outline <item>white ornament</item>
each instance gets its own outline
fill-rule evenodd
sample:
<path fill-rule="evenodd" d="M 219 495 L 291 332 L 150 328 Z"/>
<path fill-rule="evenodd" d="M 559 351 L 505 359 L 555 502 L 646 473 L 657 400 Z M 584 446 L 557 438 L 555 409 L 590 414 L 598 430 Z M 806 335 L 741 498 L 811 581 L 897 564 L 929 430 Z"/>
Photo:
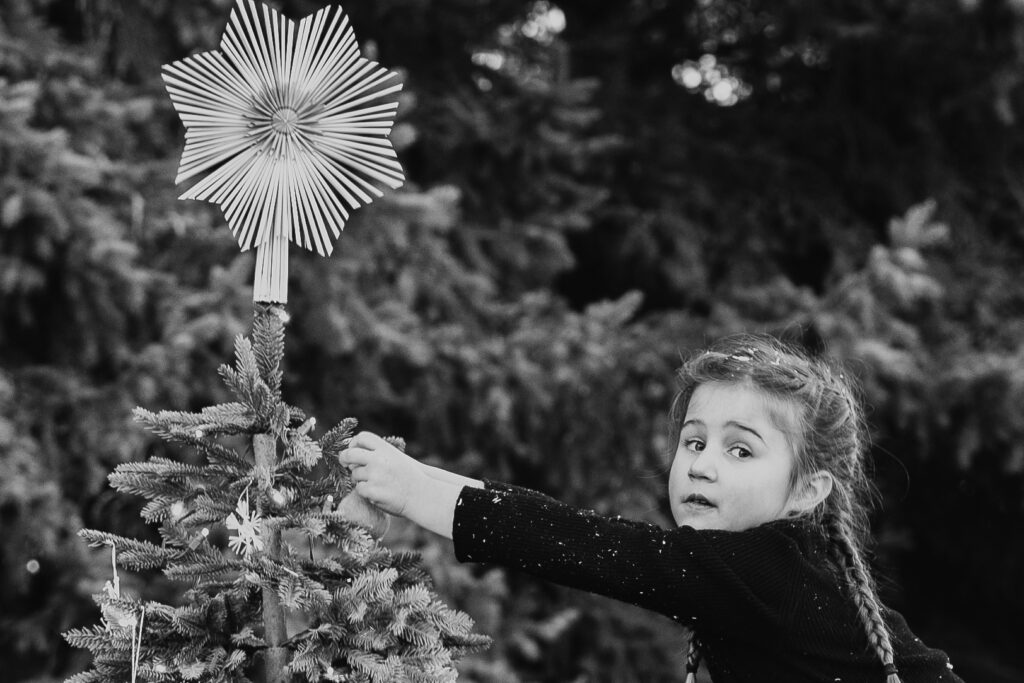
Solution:
<path fill-rule="evenodd" d="M 253 550 L 262 551 L 265 546 L 260 536 L 260 526 L 261 518 L 258 513 L 249 509 L 247 496 L 239 499 L 235 512 L 231 513 L 226 520 L 226 526 L 237 533 L 229 538 L 229 547 L 237 553 L 242 554 L 248 559 Z"/>

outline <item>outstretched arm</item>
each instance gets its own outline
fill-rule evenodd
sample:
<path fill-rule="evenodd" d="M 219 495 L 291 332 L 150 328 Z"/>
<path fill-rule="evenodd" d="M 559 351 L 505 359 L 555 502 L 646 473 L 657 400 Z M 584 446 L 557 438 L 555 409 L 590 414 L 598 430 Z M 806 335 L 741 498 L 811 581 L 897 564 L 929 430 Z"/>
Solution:
<path fill-rule="evenodd" d="M 541 494 L 489 488 L 481 481 L 422 465 L 372 433 L 362 432 L 338 455 L 340 462 L 351 467 L 357 493 L 386 512 L 404 517 L 425 528 L 454 541 L 455 556 L 461 561 L 492 563 L 524 571 L 559 584 L 604 595 L 660 612 L 685 624 L 699 618 L 704 623 L 740 631 L 778 626 L 778 618 L 788 618 L 795 578 L 800 578 L 804 562 L 792 537 L 770 524 L 742 532 L 698 531 L 686 526 L 667 530 L 651 524 L 598 515 L 592 511 L 578 509 Z"/>
<path fill-rule="evenodd" d="M 340 463 L 350 466 L 357 493 L 385 512 L 404 517 L 422 527 L 451 540 L 455 505 L 464 486 L 484 488 L 483 482 L 420 463 L 396 448 L 380 437 L 370 432 L 360 432 L 338 456 Z"/>

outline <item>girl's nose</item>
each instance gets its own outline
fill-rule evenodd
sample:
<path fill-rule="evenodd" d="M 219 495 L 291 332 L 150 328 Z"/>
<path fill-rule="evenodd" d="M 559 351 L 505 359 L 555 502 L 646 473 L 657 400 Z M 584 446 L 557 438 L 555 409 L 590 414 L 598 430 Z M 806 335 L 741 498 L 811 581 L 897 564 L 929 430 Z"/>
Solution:
<path fill-rule="evenodd" d="M 709 453 L 709 449 L 705 447 L 704 451 L 700 451 L 692 461 L 687 473 L 690 480 L 701 480 L 714 481 L 716 474 L 713 462 L 713 456 Z"/>

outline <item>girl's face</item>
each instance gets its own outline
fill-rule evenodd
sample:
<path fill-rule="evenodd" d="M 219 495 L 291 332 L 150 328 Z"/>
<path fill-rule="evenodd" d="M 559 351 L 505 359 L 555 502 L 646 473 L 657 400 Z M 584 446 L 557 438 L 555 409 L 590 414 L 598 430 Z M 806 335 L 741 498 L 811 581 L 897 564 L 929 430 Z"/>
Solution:
<path fill-rule="evenodd" d="M 713 382 L 700 385 L 693 393 L 684 418 L 679 442 L 670 473 L 669 490 L 671 509 L 677 525 L 687 525 L 697 529 L 743 530 L 783 517 L 790 509 L 790 482 L 796 456 L 786 434 L 777 427 L 769 415 L 768 398 L 750 384 Z"/>

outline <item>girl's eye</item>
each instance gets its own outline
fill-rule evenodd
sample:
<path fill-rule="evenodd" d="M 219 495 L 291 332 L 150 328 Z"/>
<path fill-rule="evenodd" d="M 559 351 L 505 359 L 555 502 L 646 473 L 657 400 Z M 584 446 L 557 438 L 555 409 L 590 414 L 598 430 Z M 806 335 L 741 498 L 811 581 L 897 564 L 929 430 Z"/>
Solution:
<path fill-rule="evenodd" d="M 702 451 L 704 448 L 704 443 L 699 439 L 694 438 L 683 441 L 683 443 L 686 448 L 691 451 L 698 452 Z"/>
<path fill-rule="evenodd" d="M 753 456 L 753 454 L 747 447 L 740 445 L 735 445 L 726 450 L 729 454 L 738 459 L 745 459 Z"/>

